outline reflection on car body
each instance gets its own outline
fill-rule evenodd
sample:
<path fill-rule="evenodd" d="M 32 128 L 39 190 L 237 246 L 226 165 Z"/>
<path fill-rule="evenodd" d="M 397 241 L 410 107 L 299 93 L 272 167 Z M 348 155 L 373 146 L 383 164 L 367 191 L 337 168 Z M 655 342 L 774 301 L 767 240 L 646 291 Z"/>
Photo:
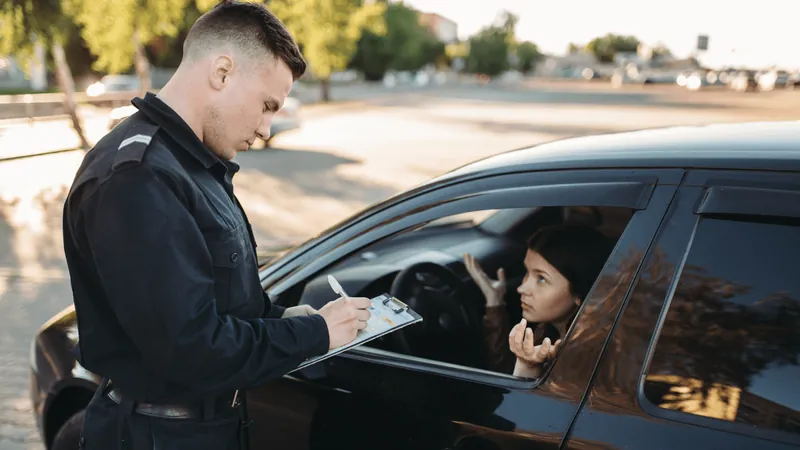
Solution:
<path fill-rule="evenodd" d="M 375 449 L 449 448 L 510 449 L 537 448 L 760 448 L 800 448 L 799 376 L 800 278 L 793 274 L 800 263 L 800 122 L 684 127 L 569 139 L 505 153 L 470 164 L 371 207 L 277 257 L 264 259 L 260 277 L 276 304 L 320 306 L 333 298 L 325 276 L 332 273 L 350 295 L 373 296 L 388 292 L 437 320 L 428 320 L 248 392 L 253 448 L 296 449 Z M 509 280 L 508 315 L 519 317 L 519 299 L 513 291 L 523 272 L 524 239 L 543 226 L 561 223 L 585 223 L 616 239 L 617 244 L 568 331 L 558 355 L 537 380 L 487 370 L 483 357 L 480 295 L 463 266 L 463 253 L 473 254 L 489 274 L 504 266 Z M 49 448 L 66 445 L 99 378 L 79 367 L 70 351 L 77 338 L 74 311 L 71 306 L 42 326 L 31 345 L 31 395 L 39 430 Z"/>

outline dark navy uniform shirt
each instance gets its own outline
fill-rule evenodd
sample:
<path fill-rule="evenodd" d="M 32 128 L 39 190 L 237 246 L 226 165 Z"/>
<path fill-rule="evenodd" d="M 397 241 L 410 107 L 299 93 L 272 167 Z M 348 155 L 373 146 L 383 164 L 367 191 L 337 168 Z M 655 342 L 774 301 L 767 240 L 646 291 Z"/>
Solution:
<path fill-rule="evenodd" d="M 320 315 L 280 319 L 284 309 L 271 304 L 259 281 L 253 233 L 246 216 L 233 191 L 232 178 L 239 166 L 218 159 L 171 108 L 151 93 L 132 102 L 140 110 L 110 132 L 85 156 L 66 201 L 63 222 L 64 242 L 79 327 L 78 361 L 88 370 L 111 379 L 115 386 L 140 400 L 208 397 L 250 388 L 283 375 L 309 357 L 326 353 L 329 343 L 327 324 Z"/>

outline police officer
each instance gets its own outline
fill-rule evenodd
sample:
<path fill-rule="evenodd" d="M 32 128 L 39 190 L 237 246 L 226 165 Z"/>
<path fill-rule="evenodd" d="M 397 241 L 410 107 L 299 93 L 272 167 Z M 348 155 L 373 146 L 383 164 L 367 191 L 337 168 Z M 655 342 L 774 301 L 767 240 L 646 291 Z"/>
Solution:
<path fill-rule="evenodd" d="M 271 121 L 306 66 L 295 42 L 279 20 L 264 7 L 256 4 L 226 1 L 201 17 L 187 34 L 180 68 L 157 96 L 150 93 L 132 101 L 138 111 L 102 138 L 83 160 L 66 201 L 64 215 L 64 242 L 81 338 L 76 350 L 81 365 L 104 378 L 85 412 L 81 446 L 86 449 L 232 449 L 246 441 L 246 424 L 241 417 L 243 391 L 283 376 L 306 359 L 352 341 L 369 317 L 367 298 L 339 298 L 316 311 L 306 305 L 285 309 L 272 304 L 260 285 L 253 232 L 244 210 L 235 196 L 232 179 L 239 167 L 232 160 L 237 151 L 247 150 L 256 138 L 268 139 Z"/>

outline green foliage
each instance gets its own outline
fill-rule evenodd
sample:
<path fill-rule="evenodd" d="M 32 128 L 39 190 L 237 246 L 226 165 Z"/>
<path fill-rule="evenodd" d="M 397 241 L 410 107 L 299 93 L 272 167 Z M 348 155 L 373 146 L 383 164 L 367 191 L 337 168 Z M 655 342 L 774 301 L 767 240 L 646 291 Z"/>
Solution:
<path fill-rule="evenodd" d="M 183 43 L 189 31 L 199 17 L 205 12 L 218 3 L 218 0 L 197 0 L 197 3 L 189 3 L 183 13 L 179 26 L 179 30 L 177 34 L 173 36 L 156 36 L 146 47 L 146 52 L 148 60 L 155 66 L 165 68 L 177 68 L 181 62 L 183 51 Z"/>
<path fill-rule="evenodd" d="M 365 2 L 357 0 L 270 0 L 269 7 L 286 25 L 302 49 L 314 77 L 327 80 L 333 72 L 346 69 L 357 48 L 357 43 L 365 30 L 377 35 L 383 35 L 386 31 L 384 16 L 386 4 L 379 2 Z"/>
<path fill-rule="evenodd" d="M 428 64 L 433 64 L 440 58 L 445 56 L 445 46 L 423 26 L 419 22 L 417 11 L 400 3 L 390 4 L 385 13 L 386 33 L 382 35 L 369 32 L 364 33 L 358 43 L 356 53 L 349 66 L 362 71 L 367 79 L 376 80 L 381 79 L 387 70 L 410 71 L 416 71 Z"/>
<path fill-rule="evenodd" d="M 491 76 L 495 76 L 507 70 L 509 66 L 508 59 L 509 49 L 503 33 L 493 29 L 489 29 L 480 32 L 469 40 L 469 52 L 466 64 L 467 72 L 485 74 Z"/>
<path fill-rule="evenodd" d="M 188 0 L 64 0 L 67 12 L 82 26 L 82 34 L 90 49 L 98 58 L 94 65 L 96 69 L 114 73 L 126 72 L 132 65 L 135 48 L 135 37 L 138 33 L 138 38 L 142 45 L 146 45 L 159 36 L 176 36 L 181 26 Z"/>
<path fill-rule="evenodd" d="M 515 43 L 515 28 L 518 18 L 514 15 L 506 12 L 501 18 L 501 23 L 493 25 L 483 29 L 469 39 L 469 52 L 466 63 L 466 68 L 468 72 L 495 76 L 509 69 L 509 55 Z"/>
<path fill-rule="evenodd" d="M 589 42 L 586 47 L 587 51 L 593 53 L 597 61 L 607 63 L 613 62 L 616 54 L 620 52 L 636 52 L 639 44 L 638 39 L 632 36 L 623 36 L 610 33 L 604 36 L 596 38 Z"/>
<path fill-rule="evenodd" d="M 521 72 L 529 72 L 543 57 L 537 46 L 533 42 L 526 41 L 519 44 L 516 49 L 516 52 L 518 60 L 518 67 Z"/>
<path fill-rule="evenodd" d="M 63 43 L 67 41 L 70 33 L 75 31 L 75 27 L 63 12 L 61 0 L 4 0 L 0 6 L 0 55 L 14 55 L 26 70 L 29 62 L 33 55 L 35 41 L 38 40 L 46 49 L 54 42 Z"/>
<path fill-rule="evenodd" d="M 221 2 L 218 0 L 196 0 L 195 3 L 196 9 L 202 13 L 204 13 L 208 11 Z"/>

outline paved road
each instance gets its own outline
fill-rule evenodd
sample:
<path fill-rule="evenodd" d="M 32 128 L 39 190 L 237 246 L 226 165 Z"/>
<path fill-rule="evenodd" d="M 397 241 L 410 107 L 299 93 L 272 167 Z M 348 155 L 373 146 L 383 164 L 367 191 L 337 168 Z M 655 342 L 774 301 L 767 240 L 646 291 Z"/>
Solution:
<path fill-rule="evenodd" d="M 800 93 L 743 97 L 720 93 L 700 93 L 694 96 L 668 89 L 616 91 L 602 87 L 544 84 L 523 89 L 486 86 L 440 88 L 394 95 L 354 94 L 350 99 L 374 99 L 308 110 L 303 128 L 275 138 L 276 149 L 253 151 L 237 156 L 243 168 L 235 181 L 237 192 L 248 210 L 261 245 L 275 245 L 305 239 L 361 209 L 431 177 L 475 159 L 520 146 L 571 136 L 666 125 L 769 119 L 795 119 Z M 68 187 L 83 155 L 78 151 L 0 163 L 0 386 L 0 450 L 41 449 L 27 395 L 27 363 L 30 339 L 38 326 L 71 302 L 62 254 L 60 230 L 61 207 Z M 25 140 L 0 138 L 0 152 L 19 152 L 24 146 L 47 148 L 44 142 L 64 142 L 71 137 L 67 124 L 31 132 Z M 0 133 L 24 133 L 3 128 Z"/>

